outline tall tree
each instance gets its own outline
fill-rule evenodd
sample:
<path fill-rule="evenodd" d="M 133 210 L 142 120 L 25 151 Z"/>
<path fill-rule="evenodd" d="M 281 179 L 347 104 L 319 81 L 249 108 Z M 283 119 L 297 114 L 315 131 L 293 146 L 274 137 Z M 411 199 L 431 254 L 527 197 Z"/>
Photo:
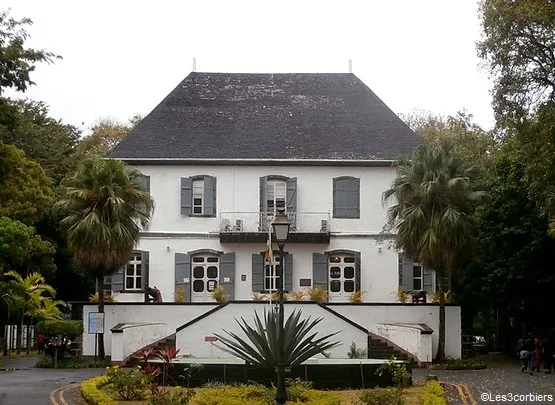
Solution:
<path fill-rule="evenodd" d="M 44 172 L 40 165 L 26 158 L 24 152 L 12 146 L 4 144 L 0 140 L 0 217 L 5 216 L 22 222 L 29 225 L 36 223 L 45 213 L 47 209 L 51 206 L 53 198 L 53 193 L 50 187 L 50 181 Z"/>
<path fill-rule="evenodd" d="M 421 145 L 415 150 L 411 159 L 406 159 L 398 161 L 398 173 L 390 188 L 384 192 L 383 199 L 387 201 L 394 198 L 395 202 L 388 210 L 389 222 L 396 230 L 395 242 L 396 248 L 402 250 L 410 257 L 435 271 L 439 286 L 439 338 L 438 349 L 435 359 L 438 363 L 445 360 L 445 309 L 444 278 L 450 276 L 462 253 L 473 245 L 474 239 L 473 213 L 476 201 L 481 194 L 473 189 L 471 181 L 475 170 L 462 162 L 452 153 L 452 144 L 446 141 L 438 145 Z"/>
<path fill-rule="evenodd" d="M 479 55 L 486 63 L 494 79 L 493 102 L 495 113 L 502 126 L 518 123 L 524 118 L 535 112 L 544 102 L 555 99 L 555 2 L 548 0 L 481 0 L 480 11 L 482 30 L 482 38 L 478 45 Z"/>
<path fill-rule="evenodd" d="M 75 175 L 65 182 L 65 198 L 57 203 L 57 207 L 68 215 L 61 221 L 67 228 L 68 245 L 74 253 L 74 261 L 77 266 L 95 274 L 99 291 L 98 309 L 99 313 L 104 313 L 104 277 L 116 271 L 127 263 L 138 240 L 141 229 L 147 227 L 154 205 L 149 193 L 145 190 L 143 176 L 139 171 L 118 160 L 94 158 L 84 162 Z M 102 360 L 105 356 L 103 334 L 99 334 L 99 356 Z"/>

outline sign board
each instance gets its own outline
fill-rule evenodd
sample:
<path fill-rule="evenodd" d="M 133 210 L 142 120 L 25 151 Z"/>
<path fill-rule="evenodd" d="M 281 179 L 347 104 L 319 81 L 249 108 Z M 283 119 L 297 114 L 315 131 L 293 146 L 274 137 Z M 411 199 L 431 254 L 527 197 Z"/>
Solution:
<path fill-rule="evenodd" d="M 94 312 L 89 312 L 88 315 L 88 333 L 91 334 L 95 334 L 104 333 L 104 313 Z"/>
<path fill-rule="evenodd" d="M 218 338 L 214 336 L 205 336 L 204 340 L 206 341 L 204 342 L 213 342 L 218 341 Z"/>

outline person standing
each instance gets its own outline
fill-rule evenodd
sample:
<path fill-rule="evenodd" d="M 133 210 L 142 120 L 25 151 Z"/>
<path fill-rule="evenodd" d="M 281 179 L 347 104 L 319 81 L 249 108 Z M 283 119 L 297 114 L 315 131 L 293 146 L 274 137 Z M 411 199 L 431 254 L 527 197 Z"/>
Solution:
<path fill-rule="evenodd" d="M 542 340 L 538 335 L 534 340 L 534 368 L 536 372 L 540 372 L 540 370 L 542 359 Z"/>
<path fill-rule="evenodd" d="M 43 354 L 44 353 L 45 343 L 45 336 L 43 332 L 38 332 L 37 337 L 37 346 L 39 354 Z"/>
<path fill-rule="evenodd" d="M 543 342 L 542 353 L 544 372 L 547 373 L 551 373 L 551 369 L 553 364 L 553 347 L 552 336 L 548 336 Z"/>
<path fill-rule="evenodd" d="M 527 354 L 527 365 L 528 373 L 533 376 L 534 365 L 534 361 L 535 349 L 533 333 L 529 332 L 527 338 L 524 343 L 524 350 L 526 350 Z"/>

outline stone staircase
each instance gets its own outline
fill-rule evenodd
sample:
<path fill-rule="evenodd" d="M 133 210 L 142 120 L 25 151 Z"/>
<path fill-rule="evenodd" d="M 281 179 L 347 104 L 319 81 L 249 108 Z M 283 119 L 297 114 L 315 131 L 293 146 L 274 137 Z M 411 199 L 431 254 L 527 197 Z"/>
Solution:
<path fill-rule="evenodd" d="M 152 349 L 155 351 L 159 349 L 172 348 L 176 348 L 176 334 L 174 333 L 161 339 L 138 350 L 138 352 L 145 350 Z M 135 358 L 132 355 L 127 358 L 125 362 L 124 362 L 126 366 L 132 366 L 138 364 L 139 360 Z"/>
<path fill-rule="evenodd" d="M 417 366 L 418 363 L 414 356 L 391 342 L 373 333 L 369 333 L 368 342 L 368 358 L 375 359 L 389 359 L 393 356 L 398 360 L 402 360 L 409 361 L 413 366 Z"/>

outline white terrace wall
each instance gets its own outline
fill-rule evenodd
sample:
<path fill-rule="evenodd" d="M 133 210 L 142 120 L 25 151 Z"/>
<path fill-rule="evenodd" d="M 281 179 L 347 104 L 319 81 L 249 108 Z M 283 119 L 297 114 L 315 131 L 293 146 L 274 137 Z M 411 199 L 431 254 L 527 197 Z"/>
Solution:
<path fill-rule="evenodd" d="M 378 324 L 425 324 L 433 330 L 432 340 L 433 354 L 437 351 L 438 340 L 439 306 L 431 304 L 420 305 L 408 304 L 327 304 L 327 307 L 371 332 L 379 335 Z M 217 304 L 186 304 L 172 303 L 154 304 L 132 303 L 107 303 L 105 307 L 105 334 L 104 338 L 106 354 L 111 355 L 112 334 L 109 330 L 119 323 L 149 323 L 160 322 L 166 324 L 169 329 L 174 331 L 179 327 L 183 325 L 217 306 Z M 460 306 L 447 306 L 446 311 L 446 355 L 455 358 L 461 358 L 461 331 Z M 243 303 L 232 303 L 226 308 L 226 313 L 230 320 L 240 315 L 251 313 L 246 319 L 251 320 L 255 309 L 269 308 L 269 303 Z M 84 329 L 83 340 L 83 355 L 93 356 L 95 352 L 95 342 L 94 335 L 87 334 L 88 326 L 88 313 L 97 311 L 97 305 L 84 305 L 83 312 Z M 304 313 L 308 314 L 312 306 L 317 307 L 314 303 L 299 304 L 287 303 L 286 308 L 302 307 Z M 326 318 L 324 324 L 336 316 L 321 309 Z M 208 329 L 202 333 L 202 337 L 210 335 L 217 331 Z M 333 320 L 331 325 L 336 326 L 337 320 Z M 347 345 L 352 342 L 348 340 Z M 157 339 L 153 338 L 152 343 Z"/>
<path fill-rule="evenodd" d="M 235 319 L 244 318 L 249 325 L 254 326 L 254 315 L 253 306 L 246 304 L 230 304 L 193 324 L 177 332 L 176 337 L 176 347 L 180 349 L 180 353 L 189 354 L 195 357 L 210 358 L 229 358 L 234 356 L 220 349 L 221 343 L 214 343 L 205 337 L 211 338 L 215 333 L 225 337 L 229 336 L 223 330 L 245 337 Z M 334 316 L 320 306 L 312 304 L 304 305 L 285 305 L 285 319 L 294 311 L 301 306 L 303 318 L 311 317 L 312 321 L 322 317 L 322 321 L 313 329 L 318 333 L 317 338 L 322 337 L 328 334 L 340 332 L 334 336 L 329 340 L 342 342 L 341 344 L 327 351 L 332 358 L 348 358 L 347 353 L 352 342 L 359 348 L 363 349 L 367 347 L 368 341 L 368 336 L 366 332 L 354 326 L 340 317 Z M 269 304 L 264 305 L 257 305 L 256 311 L 259 317 L 263 319 L 265 309 L 269 310 Z"/>

